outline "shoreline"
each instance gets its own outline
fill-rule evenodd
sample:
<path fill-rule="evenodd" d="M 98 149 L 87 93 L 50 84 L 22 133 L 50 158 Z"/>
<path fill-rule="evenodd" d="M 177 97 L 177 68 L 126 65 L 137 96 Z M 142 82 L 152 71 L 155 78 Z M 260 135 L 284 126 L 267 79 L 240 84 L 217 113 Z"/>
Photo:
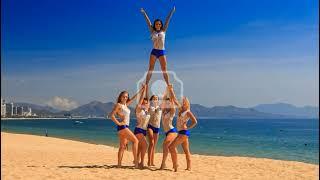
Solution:
<path fill-rule="evenodd" d="M 103 119 L 110 120 L 110 118 L 104 117 L 75 117 L 71 118 L 59 117 L 49 117 L 37 118 L 25 117 L 13 118 L 1 117 L 1 120 L 77 120 L 84 119 L 82 120 L 99 119 Z M 242 119 L 248 120 L 252 119 L 257 120 L 257 118 L 227 118 L 209 117 L 197 117 L 200 119 L 220 120 L 223 119 L 231 119 L 244 120 Z M 306 120 L 320 120 L 319 118 L 310 118 L 304 117 L 306 118 L 258 118 L 258 120 L 262 120 L 277 119 L 292 119 L 297 120 L 301 119 Z M 129 117 L 132 119 L 137 119 L 134 117 Z"/>
<path fill-rule="evenodd" d="M 1 120 L 46 120 L 50 119 L 55 120 L 69 120 L 67 119 L 71 120 L 84 119 L 106 119 L 103 117 L 99 117 L 89 118 L 85 117 L 69 118 L 64 118 L 60 117 L 62 118 L 57 117 L 53 118 L 47 117 L 43 117 L 45 118 L 1 118 Z"/>
<path fill-rule="evenodd" d="M 123 159 L 123 168 L 117 168 L 117 148 L 104 145 L 97 145 L 70 140 L 32 135 L 25 135 L 1 132 L 1 164 L 2 178 L 7 179 L 79 179 L 79 177 L 86 179 L 153 179 L 161 178 L 168 179 L 244 179 L 317 179 L 319 176 L 319 165 L 310 164 L 301 162 L 277 160 L 262 158 L 211 156 L 192 154 L 192 171 L 185 171 L 186 165 L 184 154 L 178 154 L 178 159 L 179 167 L 178 172 L 173 172 L 171 168 L 172 166 L 170 155 L 168 155 L 167 163 L 167 169 L 163 170 L 159 170 L 162 157 L 162 153 L 155 153 L 155 161 L 156 167 L 148 167 L 145 169 L 134 169 L 132 162 L 133 158 L 131 152 L 125 151 Z"/>

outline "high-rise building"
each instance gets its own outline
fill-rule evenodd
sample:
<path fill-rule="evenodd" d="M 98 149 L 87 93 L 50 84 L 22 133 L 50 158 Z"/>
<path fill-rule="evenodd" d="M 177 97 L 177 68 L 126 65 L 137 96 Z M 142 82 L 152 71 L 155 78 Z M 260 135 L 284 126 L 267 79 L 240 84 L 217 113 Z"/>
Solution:
<path fill-rule="evenodd" d="M 6 117 L 6 107 L 5 100 L 1 98 L 1 117 Z"/>
<path fill-rule="evenodd" d="M 24 110 L 23 106 L 18 106 L 17 109 L 17 115 L 20 116 L 24 116 Z"/>
<path fill-rule="evenodd" d="M 13 115 L 14 104 L 12 103 L 7 103 L 6 106 L 6 116 L 8 117 L 12 117 Z"/>
<path fill-rule="evenodd" d="M 17 115 L 17 107 L 16 105 L 13 109 L 13 115 Z"/>

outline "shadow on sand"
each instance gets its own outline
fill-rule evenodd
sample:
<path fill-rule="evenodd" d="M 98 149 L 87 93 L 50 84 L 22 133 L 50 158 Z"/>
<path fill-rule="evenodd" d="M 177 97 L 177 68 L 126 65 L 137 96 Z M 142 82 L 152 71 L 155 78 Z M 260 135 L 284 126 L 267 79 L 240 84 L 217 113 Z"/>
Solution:
<path fill-rule="evenodd" d="M 120 167 L 116 165 L 90 165 L 78 166 L 74 166 L 71 165 L 67 166 L 58 166 L 58 168 L 73 168 L 71 169 L 76 168 L 74 169 L 80 168 L 78 169 L 85 168 L 98 168 L 111 169 L 115 168 L 124 169 L 137 169 L 133 166 L 120 166 Z M 138 170 L 144 170 L 157 171 L 162 169 L 160 169 L 153 168 L 147 167 L 143 167 L 145 168 L 138 168 Z M 168 169 L 163 169 L 163 170 L 168 171 L 172 171 Z"/>

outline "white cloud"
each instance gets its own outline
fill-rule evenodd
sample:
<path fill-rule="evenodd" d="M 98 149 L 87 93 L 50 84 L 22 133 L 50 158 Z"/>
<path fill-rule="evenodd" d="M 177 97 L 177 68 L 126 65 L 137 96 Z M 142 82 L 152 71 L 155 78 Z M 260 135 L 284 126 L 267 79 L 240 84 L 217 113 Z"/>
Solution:
<path fill-rule="evenodd" d="M 50 100 L 49 101 L 48 103 L 47 101 L 47 105 L 48 105 L 57 109 L 62 110 L 70 110 L 75 108 L 78 107 L 78 103 L 77 102 L 67 98 L 56 96 L 54 97 Z"/>

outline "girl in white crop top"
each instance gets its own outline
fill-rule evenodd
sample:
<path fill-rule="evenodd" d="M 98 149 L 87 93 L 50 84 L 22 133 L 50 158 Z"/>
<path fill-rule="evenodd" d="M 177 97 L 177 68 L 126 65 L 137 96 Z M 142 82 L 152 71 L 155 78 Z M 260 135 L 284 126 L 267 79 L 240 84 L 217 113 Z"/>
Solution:
<path fill-rule="evenodd" d="M 159 100 L 158 96 L 154 95 L 152 95 L 150 99 L 150 109 L 149 107 L 150 118 L 147 131 L 149 143 L 148 150 L 148 166 L 154 166 L 154 160 L 155 148 L 158 142 L 159 136 L 160 123 L 161 119 L 162 111 L 160 106 L 159 105 Z M 148 98 L 148 93 L 147 96 Z"/>
<path fill-rule="evenodd" d="M 137 123 L 134 132 L 135 135 L 139 141 L 138 152 L 138 158 L 142 158 L 140 160 L 139 167 L 142 168 L 144 167 L 144 159 L 147 147 L 147 142 L 145 137 L 146 135 L 147 127 L 150 117 L 150 115 L 148 111 L 149 107 L 149 102 L 147 98 L 145 98 L 145 91 L 147 90 L 144 90 L 142 94 L 140 96 L 139 101 L 136 106 L 135 111 L 137 119 Z"/>
<path fill-rule="evenodd" d="M 149 66 L 148 73 L 146 79 L 146 85 L 148 85 L 149 81 L 150 81 L 156 60 L 159 59 L 162 72 L 167 85 L 169 85 L 169 77 L 167 73 L 165 50 L 165 39 L 166 33 L 170 20 L 172 16 L 175 11 L 175 7 L 173 7 L 166 19 L 166 21 L 164 25 L 160 19 L 156 19 L 152 25 L 150 20 L 147 14 L 143 8 L 141 8 L 141 12 L 144 16 L 151 34 L 151 39 L 153 43 L 153 49 L 152 49 L 149 61 Z"/>
<path fill-rule="evenodd" d="M 166 166 L 166 161 L 169 151 L 169 147 L 170 145 L 174 140 L 177 136 L 177 132 L 173 125 L 172 125 L 175 114 L 176 109 L 174 103 L 171 93 L 169 91 L 169 94 L 165 93 L 163 99 L 161 106 L 163 112 L 162 115 L 162 126 L 166 136 L 163 142 L 163 156 L 161 165 L 160 169 L 164 169 Z"/>
<path fill-rule="evenodd" d="M 130 110 L 127 106 L 127 104 L 123 104 L 119 103 L 119 104 L 121 108 L 121 112 L 118 114 L 121 114 L 122 118 L 122 119 L 119 120 L 119 122 L 124 124 L 125 126 L 129 126 L 130 122 Z"/>
<path fill-rule="evenodd" d="M 132 142 L 133 144 L 132 150 L 133 152 L 135 167 L 138 168 L 138 160 L 137 156 L 138 146 L 139 141 L 138 140 L 128 127 L 129 127 L 130 115 L 130 110 L 128 107 L 134 100 L 137 96 L 139 94 L 145 89 L 145 84 L 136 95 L 135 95 L 130 99 L 127 91 L 122 91 L 119 95 L 116 103 L 112 111 L 109 115 L 112 121 L 117 125 L 118 133 L 119 140 L 120 144 L 118 152 L 118 166 L 121 167 L 122 165 L 122 159 L 124 151 L 125 151 L 128 140 Z M 116 116 L 120 117 L 117 120 Z"/>
<path fill-rule="evenodd" d="M 181 144 L 183 148 L 186 155 L 187 165 L 187 169 L 185 170 L 191 170 L 191 155 L 189 147 L 189 138 L 190 134 L 189 129 L 193 128 L 197 123 L 197 120 L 193 114 L 190 110 L 190 103 L 188 99 L 189 98 L 183 97 L 181 105 L 178 101 L 175 96 L 172 85 L 170 85 L 169 88 L 174 100 L 175 104 L 179 107 L 179 111 L 177 121 L 178 136 L 176 138 L 171 144 L 169 147 L 172 159 L 174 171 L 177 171 L 178 166 L 177 159 L 177 151 L 176 147 Z M 191 123 L 188 127 L 188 121 L 191 120 Z"/>

